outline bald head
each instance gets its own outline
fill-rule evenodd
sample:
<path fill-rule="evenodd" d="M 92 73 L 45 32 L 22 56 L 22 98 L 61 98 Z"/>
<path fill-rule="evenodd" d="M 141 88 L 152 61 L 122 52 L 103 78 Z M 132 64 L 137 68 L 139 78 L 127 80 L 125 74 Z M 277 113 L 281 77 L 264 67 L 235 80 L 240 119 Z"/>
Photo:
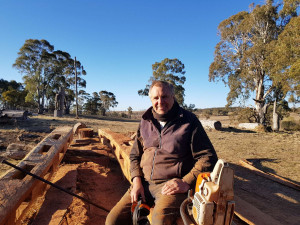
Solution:
<path fill-rule="evenodd" d="M 173 85 L 167 82 L 163 81 L 154 81 L 150 87 L 149 91 L 149 95 L 153 108 L 157 114 L 166 114 L 171 109 L 173 105 L 175 100 L 174 95 L 174 90 Z"/>

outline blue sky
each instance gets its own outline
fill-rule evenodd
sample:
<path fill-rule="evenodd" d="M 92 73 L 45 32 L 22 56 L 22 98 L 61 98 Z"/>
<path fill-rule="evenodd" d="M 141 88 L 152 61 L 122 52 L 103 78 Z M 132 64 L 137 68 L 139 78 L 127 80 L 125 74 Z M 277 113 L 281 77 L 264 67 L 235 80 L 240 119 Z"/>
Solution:
<path fill-rule="evenodd" d="M 253 2 L 257 4 L 263 4 L 263 0 L 215 0 L 211 1 L 189 0 L 151 0 L 147 1 L 139 0 L 48 0 L 0 0 L 0 78 L 22 82 L 22 76 L 12 65 L 17 57 L 18 52 L 27 39 L 45 39 L 55 46 L 55 50 L 65 51 L 80 61 L 87 71 L 85 78 L 87 82 L 86 92 L 91 93 L 106 90 L 114 93 L 119 104 L 114 110 L 125 110 L 130 106 L 135 110 L 145 110 L 150 104 L 148 97 L 142 97 L 137 94 L 138 90 L 144 88 L 152 74 L 152 64 L 167 58 L 177 58 L 183 62 L 186 68 L 185 99 L 186 104 L 195 104 L 196 108 L 219 107 L 225 106 L 228 89 L 223 83 L 208 82 L 208 69 L 213 60 L 214 48 L 219 40 L 217 33 L 217 28 L 220 22 L 241 11 L 248 11 L 248 6 Z"/>

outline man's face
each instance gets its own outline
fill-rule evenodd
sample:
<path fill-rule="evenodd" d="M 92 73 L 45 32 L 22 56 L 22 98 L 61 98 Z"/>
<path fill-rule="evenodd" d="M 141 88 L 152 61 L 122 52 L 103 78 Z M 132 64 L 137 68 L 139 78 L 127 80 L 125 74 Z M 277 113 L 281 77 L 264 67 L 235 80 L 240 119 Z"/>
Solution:
<path fill-rule="evenodd" d="M 151 90 L 150 97 L 151 95 L 150 99 L 152 103 L 153 108 L 157 114 L 166 114 L 172 107 L 174 103 L 174 96 L 173 96 L 168 88 L 163 86 L 164 87 L 154 86 Z"/>

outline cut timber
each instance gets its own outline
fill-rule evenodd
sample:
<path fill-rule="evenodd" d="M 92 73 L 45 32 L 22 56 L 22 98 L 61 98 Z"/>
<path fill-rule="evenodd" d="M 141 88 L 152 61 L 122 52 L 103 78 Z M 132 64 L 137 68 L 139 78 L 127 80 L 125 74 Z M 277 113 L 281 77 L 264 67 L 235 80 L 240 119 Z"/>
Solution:
<path fill-rule="evenodd" d="M 89 128 L 82 128 L 78 130 L 78 135 L 80 139 L 85 138 L 93 137 L 93 129 Z"/>
<path fill-rule="evenodd" d="M 217 130 L 221 130 L 222 129 L 222 125 L 220 121 L 212 120 L 202 120 L 200 121 L 202 125 L 204 128 L 208 128 Z"/>
<path fill-rule="evenodd" d="M 258 129 L 259 123 L 240 123 L 238 126 L 239 128 L 251 130 L 255 130 L 257 127 Z"/>
<path fill-rule="evenodd" d="M 270 225 L 270 224 L 274 225 L 278 225 L 282 224 L 280 223 L 270 216 L 264 213 L 249 203 L 240 198 L 236 195 L 234 196 L 235 204 L 235 214 L 241 219 L 245 222 L 250 225 Z"/>
<path fill-rule="evenodd" d="M 110 148 L 117 159 L 119 163 L 123 173 L 129 182 L 131 182 L 130 171 L 130 161 L 129 156 L 131 148 L 131 143 L 130 145 L 131 140 L 130 138 L 120 134 L 115 133 L 109 130 L 104 130 L 100 129 L 99 128 L 98 133 L 100 140 L 100 142 L 106 145 Z"/>
<path fill-rule="evenodd" d="M 34 203 L 38 196 L 44 192 L 46 185 L 30 176 L 23 173 L 22 172 L 12 168 L 5 173 L 0 179 L 0 225 L 21 224 L 22 218 Z M 49 181 L 54 172 L 58 170 L 58 166 L 62 159 L 73 136 L 72 127 L 59 127 L 43 139 L 36 147 L 32 149 L 26 157 L 16 165 L 26 170 Z"/>
<path fill-rule="evenodd" d="M 281 177 L 274 174 L 268 173 L 266 173 L 258 169 L 251 165 L 249 161 L 245 160 L 240 160 L 239 163 L 242 166 L 248 169 L 249 169 L 258 175 L 263 177 L 267 178 L 276 182 L 292 188 L 296 190 L 300 191 L 300 185 L 297 184 L 287 180 Z"/>
<path fill-rule="evenodd" d="M 2 110 L 2 115 L 0 116 L 5 116 L 9 118 L 12 118 L 20 120 L 26 120 L 28 116 L 28 112 L 27 111 L 17 110 L 4 110 L 3 112 Z"/>

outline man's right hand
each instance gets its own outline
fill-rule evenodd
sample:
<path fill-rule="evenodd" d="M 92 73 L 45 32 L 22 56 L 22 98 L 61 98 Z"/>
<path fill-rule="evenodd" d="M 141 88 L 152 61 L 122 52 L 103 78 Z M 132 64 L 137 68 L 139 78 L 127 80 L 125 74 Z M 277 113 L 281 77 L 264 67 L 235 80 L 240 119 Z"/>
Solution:
<path fill-rule="evenodd" d="M 140 199 L 138 199 L 139 195 L 141 196 L 143 201 L 145 202 L 144 188 L 143 187 L 141 177 L 134 177 L 133 180 L 132 189 L 130 195 L 131 193 L 131 202 L 134 203 L 132 202 L 136 202 Z"/>

